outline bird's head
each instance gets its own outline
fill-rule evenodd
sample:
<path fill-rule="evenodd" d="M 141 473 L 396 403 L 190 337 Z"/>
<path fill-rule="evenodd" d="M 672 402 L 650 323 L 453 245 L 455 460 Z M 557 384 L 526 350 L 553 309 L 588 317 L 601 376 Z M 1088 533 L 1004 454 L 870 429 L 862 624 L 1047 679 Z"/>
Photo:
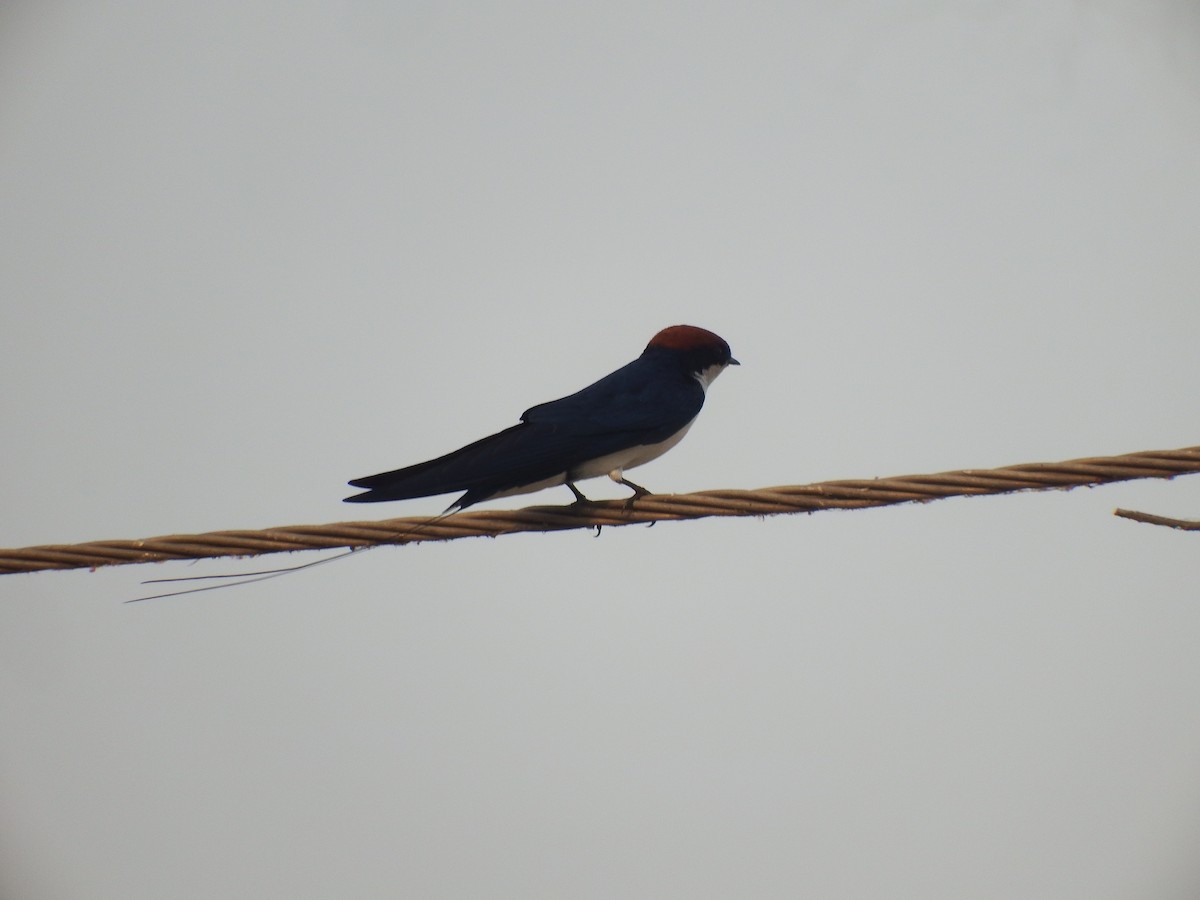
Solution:
<path fill-rule="evenodd" d="M 656 334 L 646 347 L 646 353 L 670 353 L 677 356 L 683 369 L 698 381 L 705 389 L 729 365 L 741 365 L 732 355 L 728 343 L 715 333 L 699 327 L 687 325 L 676 325 L 664 329 Z"/>

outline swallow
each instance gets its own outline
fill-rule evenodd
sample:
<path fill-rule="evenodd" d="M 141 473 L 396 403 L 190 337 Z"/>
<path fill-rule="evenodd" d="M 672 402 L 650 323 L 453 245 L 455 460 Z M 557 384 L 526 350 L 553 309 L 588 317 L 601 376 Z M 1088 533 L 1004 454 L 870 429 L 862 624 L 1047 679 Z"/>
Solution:
<path fill-rule="evenodd" d="M 710 331 L 690 325 L 675 325 L 656 333 L 638 358 L 572 395 L 531 407 L 523 413 L 518 424 L 435 459 L 350 481 L 349 485 L 365 490 L 344 500 L 356 503 L 393 501 L 465 491 L 445 512 L 455 512 L 484 501 L 566 485 L 579 503 L 589 502 L 576 486 L 577 481 L 604 476 L 633 490 L 630 502 L 651 492 L 625 479 L 624 471 L 654 460 L 679 443 L 691 427 L 703 405 L 709 384 L 729 365 L 739 365 L 726 341 Z"/>

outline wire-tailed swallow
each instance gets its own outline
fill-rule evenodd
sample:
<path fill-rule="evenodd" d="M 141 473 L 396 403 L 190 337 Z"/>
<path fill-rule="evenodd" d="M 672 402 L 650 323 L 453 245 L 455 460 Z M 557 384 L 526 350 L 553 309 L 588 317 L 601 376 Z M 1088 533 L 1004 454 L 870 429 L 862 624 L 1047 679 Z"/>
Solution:
<path fill-rule="evenodd" d="M 521 423 L 433 460 L 348 482 L 367 491 L 345 498 L 347 502 L 375 502 L 401 500 L 459 491 L 466 491 L 446 512 L 458 511 L 480 502 L 565 484 L 580 502 L 587 501 L 574 482 L 605 475 L 635 491 L 631 501 L 650 492 L 624 478 L 624 470 L 650 462 L 677 444 L 689 430 L 703 405 L 708 386 L 729 365 L 739 365 L 725 340 L 710 331 L 685 324 L 666 328 L 653 337 L 640 357 L 577 393 L 532 407 L 521 416 Z"/>

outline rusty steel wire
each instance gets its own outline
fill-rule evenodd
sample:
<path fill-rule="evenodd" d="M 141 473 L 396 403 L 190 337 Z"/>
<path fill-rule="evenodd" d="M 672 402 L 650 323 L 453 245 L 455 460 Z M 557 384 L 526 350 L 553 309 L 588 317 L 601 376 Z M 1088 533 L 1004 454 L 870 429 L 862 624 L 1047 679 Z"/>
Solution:
<path fill-rule="evenodd" d="M 1134 521 L 1187 531 L 1200 531 L 1200 521 L 1179 519 L 1126 509 L 1115 509 L 1114 515 Z"/>
<path fill-rule="evenodd" d="M 1200 471 L 1200 446 L 1175 450 L 1138 452 L 1112 457 L 1085 458 L 1056 463 L 1039 463 L 873 479 L 856 479 L 749 490 L 713 490 L 681 495 L 649 495 L 635 501 L 600 501 L 564 506 L 536 506 L 510 511 L 469 511 L 438 518 L 414 517 L 164 536 L 137 540 L 108 540 L 69 545 L 46 545 L 0 551 L 0 574 L 217 557 L 240 557 L 300 550 L 351 548 L 531 532 L 542 532 L 723 516 L 761 516 L 835 509 L 856 509 L 945 498 L 1076 487 L 1145 478 L 1167 478 Z"/>

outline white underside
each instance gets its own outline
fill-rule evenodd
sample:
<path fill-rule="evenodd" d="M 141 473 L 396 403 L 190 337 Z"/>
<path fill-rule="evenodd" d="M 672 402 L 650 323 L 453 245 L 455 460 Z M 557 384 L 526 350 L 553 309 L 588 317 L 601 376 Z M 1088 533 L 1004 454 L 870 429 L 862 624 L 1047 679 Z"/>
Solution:
<path fill-rule="evenodd" d="M 661 456 L 680 442 L 694 423 L 694 419 L 670 437 L 656 444 L 636 446 L 588 461 L 569 472 L 565 472 L 542 481 L 497 493 L 488 499 L 495 499 L 538 491 L 547 488 L 596 477 L 607 476 L 618 482 L 623 476 L 623 471 L 645 464 Z"/>
<path fill-rule="evenodd" d="M 625 470 L 640 466 L 657 458 L 678 444 L 695 422 L 694 418 L 675 434 L 663 441 L 653 445 L 639 445 L 586 462 L 569 472 L 565 472 L 542 481 L 498 493 L 487 499 L 495 499 L 533 492 L 590 478 L 606 476 L 619 483 Z M 715 364 L 695 374 L 695 378 L 705 391 L 715 378 L 725 369 L 725 365 Z"/>
<path fill-rule="evenodd" d="M 596 477 L 607 475 L 615 481 L 619 480 L 624 469 L 633 468 L 649 462 L 661 456 L 680 442 L 694 423 L 694 418 L 672 436 L 657 444 L 637 446 L 586 462 L 571 472 L 572 480 Z"/>

